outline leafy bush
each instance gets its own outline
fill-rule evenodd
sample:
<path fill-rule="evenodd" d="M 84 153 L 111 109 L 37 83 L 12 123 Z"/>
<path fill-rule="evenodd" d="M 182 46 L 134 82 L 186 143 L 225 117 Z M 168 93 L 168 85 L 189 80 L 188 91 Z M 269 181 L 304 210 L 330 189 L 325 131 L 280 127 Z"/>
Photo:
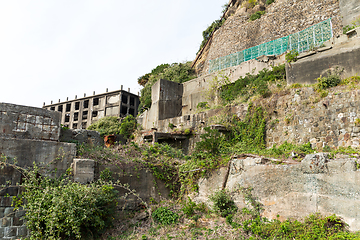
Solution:
<path fill-rule="evenodd" d="M 205 127 L 204 129 L 206 133 L 203 134 L 199 137 L 203 140 L 196 144 L 196 151 L 201 152 L 205 151 L 214 155 L 218 155 L 220 153 L 222 145 L 225 140 L 225 137 L 216 129 L 212 129 L 209 127 Z"/>
<path fill-rule="evenodd" d="M 87 185 L 71 182 L 68 177 L 58 179 L 45 177 L 39 177 L 39 172 L 36 165 L 33 170 L 24 173 L 26 177 L 24 179 L 22 196 L 18 197 L 15 202 L 17 207 L 23 206 L 26 211 L 26 217 L 25 215 L 26 224 L 31 233 L 30 239 L 80 239 L 89 236 L 97 236 L 107 227 L 111 225 L 117 201 L 117 193 L 112 186 L 99 183 L 95 183 Z"/>
<path fill-rule="evenodd" d="M 225 217 L 232 213 L 236 212 L 237 208 L 236 207 L 234 201 L 231 197 L 228 191 L 224 190 L 220 190 L 215 192 L 208 198 L 213 202 L 213 207 L 214 209 L 220 216 Z"/>
<path fill-rule="evenodd" d="M 326 88 L 334 87 L 340 84 L 341 80 L 339 75 L 333 74 L 330 75 L 326 77 L 319 77 L 317 80 L 316 89 L 319 90 L 328 89 Z"/>
<path fill-rule="evenodd" d="M 296 62 L 297 60 L 297 56 L 299 55 L 298 51 L 294 50 L 289 51 L 291 52 L 286 53 L 285 58 L 285 59 L 288 63 L 292 62 Z"/>
<path fill-rule="evenodd" d="M 199 102 L 197 106 L 198 110 L 199 108 L 204 109 L 208 109 L 209 107 L 208 102 L 201 102 L 200 103 Z"/>
<path fill-rule="evenodd" d="M 92 124 L 86 129 L 90 130 L 94 130 L 99 132 L 101 136 L 103 136 L 113 134 L 117 134 L 119 131 L 121 124 L 118 117 L 114 116 L 107 116 L 109 117 L 104 117 Z"/>
<path fill-rule="evenodd" d="M 260 17 L 265 14 L 265 11 L 257 11 L 257 12 L 251 15 L 249 20 L 252 21 L 262 18 Z"/>
<path fill-rule="evenodd" d="M 259 95 L 263 97 L 268 97 L 271 93 L 268 86 L 271 83 L 279 82 L 281 83 L 285 83 L 286 76 L 285 65 L 281 65 L 279 66 L 273 66 L 272 70 L 264 69 L 262 70 L 256 75 L 247 74 L 245 77 L 241 77 L 233 83 L 225 85 L 221 87 L 219 95 L 224 104 L 230 103 L 236 99 L 240 96 L 242 97 L 243 101 L 247 101 L 251 97 L 255 95 Z"/>
<path fill-rule="evenodd" d="M 129 115 L 122 119 L 119 131 L 118 133 L 123 135 L 124 137 L 124 138 L 128 139 L 132 137 L 134 132 L 137 128 L 137 123 L 135 117 L 131 115 Z"/>
<path fill-rule="evenodd" d="M 177 213 L 175 213 L 166 207 L 158 207 L 152 214 L 152 216 L 155 221 L 161 224 L 167 225 L 174 224 L 178 222 L 179 216 Z"/>
<path fill-rule="evenodd" d="M 266 3 L 266 5 L 268 5 L 272 4 L 275 0 L 267 0 Z"/>
<path fill-rule="evenodd" d="M 112 116 L 104 117 L 92 124 L 86 129 L 90 130 L 94 130 L 99 132 L 101 136 L 103 136 L 113 134 L 121 134 L 126 138 L 130 138 L 134 131 L 136 130 L 137 126 L 136 119 L 131 115 L 127 115 L 120 123 L 120 119 L 118 117 Z"/>

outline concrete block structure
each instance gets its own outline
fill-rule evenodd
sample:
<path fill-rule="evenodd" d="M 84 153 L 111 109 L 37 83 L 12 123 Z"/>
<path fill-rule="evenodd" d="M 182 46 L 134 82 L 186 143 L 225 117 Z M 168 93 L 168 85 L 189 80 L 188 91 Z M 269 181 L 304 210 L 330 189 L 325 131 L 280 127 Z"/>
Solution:
<path fill-rule="evenodd" d="M 0 103 L 0 158 L 23 168 L 31 167 L 34 163 L 43 166 L 41 174 L 47 175 L 46 170 L 53 171 L 56 169 L 56 175 L 59 176 L 66 172 L 76 154 L 76 144 L 59 142 L 60 134 L 60 120 L 61 114 L 57 112 L 49 111 L 45 109 L 23 106 L 5 103 Z M 21 172 L 9 165 L 2 164 L 0 170 L 0 208 L 0 239 L 19 239 L 28 236 L 28 231 L 23 218 L 25 214 L 25 210 L 15 211 L 12 205 L 12 197 L 17 196 L 21 191 L 19 185 L 22 181 L 23 176 Z M 43 168 L 46 172 L 42 172 Z"/>
<path fill-rule="evenodd" d="M 73 100 L 61 102 L 43 106 L 44 109 L 60 112 L 61 114 L 61 123 L 62 125 L 71 129 L 85 129 L 93 123 L 105 116 L 111 116 L 124 117 L 130 114 L 136 117 L 139 104 L 139 96 L 123 90 L 113 91 L 77 99 L 77 97 Z"/>

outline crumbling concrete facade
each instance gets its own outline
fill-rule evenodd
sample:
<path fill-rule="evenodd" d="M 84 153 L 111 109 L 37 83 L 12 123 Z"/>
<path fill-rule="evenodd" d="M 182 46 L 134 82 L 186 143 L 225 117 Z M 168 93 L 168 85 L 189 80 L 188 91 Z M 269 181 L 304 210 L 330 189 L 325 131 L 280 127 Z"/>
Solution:
<path fill-rule="evenodd" d="M 63 102 L 56 103 L 48 105 L 44 104 L 43 108 L 48 110 L 60 112 L 61 123 L 62 125 L 71 129 L 85 129 L 93 123 L 105 116 L 112 116 L 123 117 L 130 115 L 137 116 L 139 103 L 139 96 L 123 90 L 114 91 L 81 98 Z"/>

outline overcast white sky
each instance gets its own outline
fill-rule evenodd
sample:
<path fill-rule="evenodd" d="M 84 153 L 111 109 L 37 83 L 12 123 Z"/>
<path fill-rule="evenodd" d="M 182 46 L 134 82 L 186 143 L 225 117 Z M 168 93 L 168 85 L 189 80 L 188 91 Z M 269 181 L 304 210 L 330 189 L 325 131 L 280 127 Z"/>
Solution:
<path fill-rule="evenodd" d="M 73 99 L 75 95 L 82 97 L 84 93 L 90 96 L 94 90 L 96 94 L 105 92 L 106 87 L 111 91 L 120 89 L 120 85 L 124 85 L 125 90 L 131 87 L 131 93 L 136 93 L 141 89 L 137 83 L 137 77 L 149 72 L 159 64 L 188 61 L 193 61 L 202 39 L 202 31 L 221 15 L 222 7 L 228 0 L 127 0 L 4 0 L 0 0 L 0 102 L 4 102 L 37 107 L 42 107 L 43 101 L 50 105 L 50 101 Z"/>

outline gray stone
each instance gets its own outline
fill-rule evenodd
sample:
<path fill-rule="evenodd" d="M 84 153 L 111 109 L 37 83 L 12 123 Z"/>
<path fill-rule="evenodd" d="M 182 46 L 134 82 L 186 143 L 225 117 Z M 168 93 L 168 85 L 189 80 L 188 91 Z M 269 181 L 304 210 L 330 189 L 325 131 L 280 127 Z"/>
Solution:
<path fill-rule="evenodd" d="M 20 237 L 24 237 L 28 236 L 28 230 L 26 226 L 20 226 L 22 227 L 18 227 L 17 230 L 17 236 Z"/>
<path fill-rule="evenodd" d="M 4 236 L 5 238 L 8 237 L 12 237 L 16 236 L 17 232 L 17 227 L 6 227 L 4 232 Z"/>
<path fill-rule="evenodd" d="M 324 173 L 328 172 L 328 169 L 326 164 L 328 161 L 328 154 L 326 153 L 318 153 L 316 154 L 310 154 L 305 157 L 301 162 L 303 173 L 311 174 Z"/>
<path fill-rule="evenodd" d="M 95 161 L 90 159 L 74 159 L 73 161 L 74 179 L 76 182 L 85 183 L 90 183 L 94 181 L 94 175 Z"/>
<path fill-rule="evenodd" d="M 0 227 L 7 227 L 12 226 L 12 223 L 13 219 L 9 217 L 5 217 L 1 219 L 0 220 Z"/>

